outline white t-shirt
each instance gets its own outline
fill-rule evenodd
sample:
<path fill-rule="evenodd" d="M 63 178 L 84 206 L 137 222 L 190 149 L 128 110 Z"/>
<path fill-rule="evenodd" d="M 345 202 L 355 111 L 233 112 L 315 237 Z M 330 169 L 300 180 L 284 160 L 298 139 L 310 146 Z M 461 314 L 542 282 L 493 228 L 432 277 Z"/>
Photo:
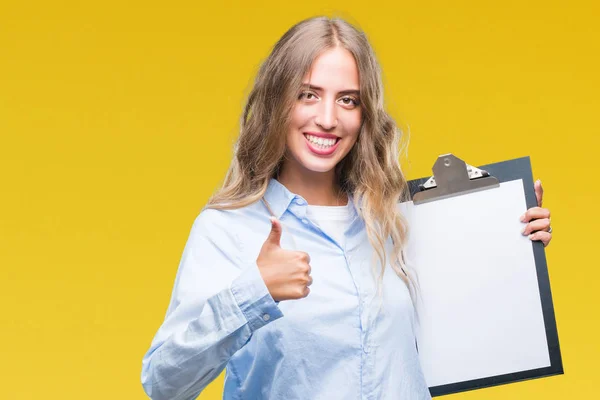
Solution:
<path fill-rule="evenodd" d="M 350 215 L 350 202 L 343 206 L 329 206 L 307 205 L 307 216 L 321 228 L 326 234 L 330 236 L 344 248 L 344 232 L 348 227 Z"/>

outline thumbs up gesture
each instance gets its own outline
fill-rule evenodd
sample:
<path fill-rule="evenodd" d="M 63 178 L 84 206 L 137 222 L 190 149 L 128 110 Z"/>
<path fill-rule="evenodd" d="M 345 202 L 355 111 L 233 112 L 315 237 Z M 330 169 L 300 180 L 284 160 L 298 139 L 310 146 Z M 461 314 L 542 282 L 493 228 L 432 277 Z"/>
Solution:
<path fill-rule="evenodd" d="M 285 250 L 280 247 L 280 242 L 282 231 L 281 223 L 275 217 L 271 217 L 271 230 L 267 238 L 262 247 L 257 260 L 257 264 L 261 275 L 273 299 L 276 301 L 305 298 L 311 290 L 307 287 L 312 284 L 310 261 L 310 257 L 306 252 Z"/>

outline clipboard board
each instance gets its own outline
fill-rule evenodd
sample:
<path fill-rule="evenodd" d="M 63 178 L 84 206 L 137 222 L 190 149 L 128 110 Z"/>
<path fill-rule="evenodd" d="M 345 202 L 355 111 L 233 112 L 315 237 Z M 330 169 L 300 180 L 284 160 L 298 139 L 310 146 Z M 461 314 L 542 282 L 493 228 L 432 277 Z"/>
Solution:
<path fill-rule="evenodd" d="M 399 204 L 409 223 L 409 239 L 407 245 L 407 262 L 416 275 L 422 296 L 418 301 L 419 322 L 416 335 L 421 364 L 432 397 L 564 373 L 561 356 L 544 247 L 540 241 L 532 241 L 520 233 L 525 224 L 518 219 L 527 209 L 537 206 L 529 156 L 474 168 L 452 154 L 440 155 L 433 167 L 434 176 L 408 181 L 412 201 Z"/>

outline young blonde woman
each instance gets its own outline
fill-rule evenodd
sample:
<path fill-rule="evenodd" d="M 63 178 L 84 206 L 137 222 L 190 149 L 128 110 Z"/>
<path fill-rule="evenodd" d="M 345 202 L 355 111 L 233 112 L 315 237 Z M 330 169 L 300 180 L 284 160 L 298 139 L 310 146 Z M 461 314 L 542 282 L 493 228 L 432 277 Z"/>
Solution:
<path fill-rule="evenodd" d="M 154 400 L 193 399 L 226 368 L 223 399 L 430 399 L 430 395 L 419 362 L 414 330 L 415 319 L 413 271 L 405 265 L 402 251 L 408 228 L 398 210 L 398 202 L 406 200 L 407 184 L 399 166 L 399 131 L 385 110 L 379 66 L 364 33 L 342 20 L 319 17 L 300 22 L 282 36 L 260 69 L 244 111 L 234 157 L 222 188 L 215 194 L 195 220 L 180 263 L 166 316 L 143 360 L 142 381 L 145 392 Z M 541 184 L 536 183 L 539 206 L 527 211 L 524 235 L 534 232 L 530 239 L 550 242 L 549 211 L 541 207 Z"/>

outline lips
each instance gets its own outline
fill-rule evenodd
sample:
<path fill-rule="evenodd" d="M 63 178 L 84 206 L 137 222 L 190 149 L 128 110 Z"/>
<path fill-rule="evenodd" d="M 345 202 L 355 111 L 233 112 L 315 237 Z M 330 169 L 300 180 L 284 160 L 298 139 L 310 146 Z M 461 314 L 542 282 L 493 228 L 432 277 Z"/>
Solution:
<path fill-rule="evenodd" d="M 307 146 L 312 153 L 323 156 L 329 155 L 333 153 L 337 148 L 342 138 L 334 137 L 337 138 L 336 143 L 330 147 L 326 148 L 320 148 L 315 145 L 311 142 L 310 142 L 306 136 L 306 134 L 304 134 L 305 140 L 307 144 Z"/>
<path fill-rule="evenodd" d="M 304 132 L 304 135 L 308 135 L 326 139 L 340 139 L 338 136 L 331 134 L 319 132 Z"/>

